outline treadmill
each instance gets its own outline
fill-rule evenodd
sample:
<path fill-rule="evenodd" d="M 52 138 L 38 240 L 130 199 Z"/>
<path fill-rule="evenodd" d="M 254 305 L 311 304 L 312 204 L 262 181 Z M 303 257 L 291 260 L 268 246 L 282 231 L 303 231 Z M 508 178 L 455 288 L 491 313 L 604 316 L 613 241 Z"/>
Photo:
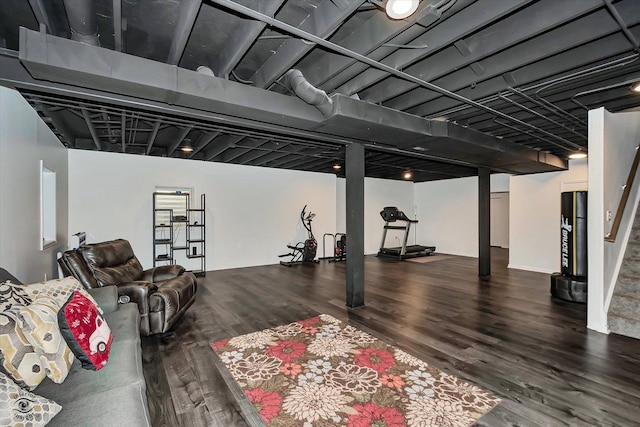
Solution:
<path fill-rule="evenodd" d="M 395 257 L 400 260 L 416 257 L 428 256 L 436 250 L 436 246 L 411 245 L 407 247 L 407 242 L 410 230 L 412 224 L 417 224 L 419 220 L 413 220 L 407 217 L 404 212 L 395 207 L 386 207 L 379 213 L 385 222 L 380 248 L 377 256 Z M 402 242 L 402 246 L 388 248 L 384 247 L 388 230 L 404 230 L 404 236 Z M 405 223 L 405 225 L 390 225 L 390 223 L 395 223 L 399 221 Z"/>

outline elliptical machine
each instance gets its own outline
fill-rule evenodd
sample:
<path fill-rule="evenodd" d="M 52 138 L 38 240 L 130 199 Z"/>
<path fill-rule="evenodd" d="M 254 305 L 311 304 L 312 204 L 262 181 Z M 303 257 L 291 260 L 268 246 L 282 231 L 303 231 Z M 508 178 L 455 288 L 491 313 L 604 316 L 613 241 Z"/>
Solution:
<path fill-rule="evenodd" d="M 305 205 L 302 210 L 300 216 L 301 221 L 308 234 L 308 238 L 303 242 L 298 242 L 295 246 L 287 245 L 291 252 L 286 254 L 279 255 L 280 258 L 289 256 L 292 258 L 288 261 L 280 261 L 280 264 L 285 266 L 290 267 L 296 264 L 305 262 L 312 263 L 319 263 L 319 261 L 315 259 L 318 245 L 312 231 L 311 222 L 315 216 L 312 212 L 306 213 L 306 209 L 307 205 Z"/>

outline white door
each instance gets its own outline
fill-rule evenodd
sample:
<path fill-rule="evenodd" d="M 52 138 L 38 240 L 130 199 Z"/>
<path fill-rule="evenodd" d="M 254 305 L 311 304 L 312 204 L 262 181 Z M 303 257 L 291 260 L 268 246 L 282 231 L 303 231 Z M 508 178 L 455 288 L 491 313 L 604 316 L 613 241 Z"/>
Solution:
<path fill-rule="evenodd" d="M 498 193 L 491 193 L 490 207 L 491 223 L 491 246 L 495 246 L 505 248 L 509 247 L 509 192 L 500 192 Z"/>

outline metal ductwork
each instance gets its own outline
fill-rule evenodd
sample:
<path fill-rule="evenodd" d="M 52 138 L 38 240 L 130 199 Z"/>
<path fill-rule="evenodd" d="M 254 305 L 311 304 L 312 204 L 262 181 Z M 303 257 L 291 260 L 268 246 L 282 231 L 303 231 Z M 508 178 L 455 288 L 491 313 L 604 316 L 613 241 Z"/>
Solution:
<path fill-rule="evenodd" d="M 71 39 L 80 42 L 95 46 L 100 46 L 94 0 L 63 0 L 71 33 Z"/>
<path fill-rule="evenodd" d="M 328 117 L 332 114 L 333 106 L 332 99 L 322 90 L 317 88 L 309 83 L 301 72 L 296 69 L 291 69 L 283 75 L 280 81 L 283 85 L 289 89 L 297 96 L 301 99 L 317 108 L 322 113 L 324 117 Z"/>
<path fill-rule="evenodd" d="M 223 120 L 236 119 L 264 127 L 276 127 L 295 132 L 311 132 L 317 137 L 339 144 L 354 142 L 364 143 L 371 149 L 403 151 L 410 154 L 420 153 L 434 160 L 457 163 L 512 173 L 527 173 L 562 170 L 568 168 L 565 160 L 454 123 L 431 120 L 338 94 L 331 97 L 309 84 L 299 71 L 293 70 L 287 73 L 285 80 L 296 96 L 288 96 L 227 80 L 187 69 L 88 45 L 22 28 L 20 32 L 20 63 L 35 79 L 102 91 L 102 97 L 116 103 L 121 96 L 159 102 L 169 107 L 185 108 Z"/>

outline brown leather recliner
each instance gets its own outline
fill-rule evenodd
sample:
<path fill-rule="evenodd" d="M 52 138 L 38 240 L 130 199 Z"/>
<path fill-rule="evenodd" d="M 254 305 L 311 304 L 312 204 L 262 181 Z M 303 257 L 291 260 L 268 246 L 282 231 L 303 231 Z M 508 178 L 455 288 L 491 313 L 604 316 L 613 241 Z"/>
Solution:
<path fill-rule="evenodd" d="M 137 303 L 141 316 L 140 335 L 149 335 L 167 332 L 194 301 L 197 288 L 196 277 L 179 265 L 158 266 L 144 271 L 127 240 L 118 239 L 111 241 L 84 245 L 77 249 L 64 252 L 58 261 L 65 276 L 75 276 L 87 289 L 112 285 L 117 286 L 119 296 L 128 296 L 132 302 Z"/>

